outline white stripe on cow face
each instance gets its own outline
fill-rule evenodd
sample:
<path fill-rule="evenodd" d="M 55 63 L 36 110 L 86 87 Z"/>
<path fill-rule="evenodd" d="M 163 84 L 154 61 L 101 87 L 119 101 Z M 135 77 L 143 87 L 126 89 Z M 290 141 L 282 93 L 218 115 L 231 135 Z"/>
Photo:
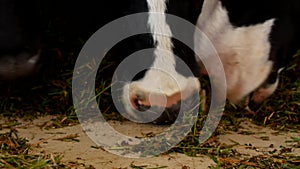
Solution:
<path fill-rule="evenodd" d="M 171 30 L 167 22 L 165 13 L 167 0 L 147 0 L 148 4 L 149 12 L 149 17 L 148 24 L 152 33 L 156 46 L 154 52 L 154 62 L 150 70 L 146 72 L 145 77 L 137 82 L 140 87 L 144 88 L 143 90 L 154 92 L 154 91 L 165 94 L 169 96 L 181 91 L 180 88 L 184 88 L 188 79 L 176 72 L 175 67 L 175 57 L 172 51 L 173 46 L 171 38 L 172 34 Z M 157 15 L 158 12 L 161 15 Z"/>
<path fill-rule="evenodd" d="M 157 48 L 163 50 L 172 51 L 172 49 L 173 45 L 170 37 L 172 37 L 172 33 L 170 28 L 166 21 L 166 17 L 164 14 L 166 10 L 166 0 L 147 0 L 148 4 L 149 12 L 149 18 L 148 23 L 153 36 L 154 40 L 157 44 Z M 169 64 L 170 62 L 173 66 L 175 64 L 175 60 L 174 57 L 170 56 L 168 58 Z M 156 13 L 160 13 L 162 15 L 155 15 Z M 167 36 L 161 36 L 161 34 L 165 35 Z"/>
<path fill-rule="evenodd" d="M 172 35 L 171 29 L 170 28 L 166 21 L 166 16 L 164 15 L 166 10 L 166 1 L 168 0 L 147 0 L 148 4 L 149 12 L 149 17 L 148 24 L 152 33 L 153 38 L 156 45 L 156 49 L 154 51 L 154 55 L 155 59 L 153 64 L 152 67 L 155 68 L 164 70 L 169 73 L 175 73 L 176 75 L 175 68 L 175 60 L 174 56 L 172 52 L 173 44 L 171 39 Z M 163 56 L 161 50 L 164 50 L 169 52 L 169 54 L 164 54 Z M 161 74 L 161 72 L 156 72 L 158 71 L 153 69 L 155 75 L 157 73 Z M 146 79 L 150 79 L 147 77 L 143 78 Z M 152 78 L 153 81 L 153 77 L 150 77 L 151 80 Z M 161 15 L 156 15 L 159 13 Z M 151 69 L 149 72 L 152 72 Z M 148 73 L 148 76 L 149 76 L 150 73 Z"/>
<path fill-rule="evenodd" d="M 258 88 L 266 79 L 270 72 L 273 63 L 269 59 L 269 55 L 271 47 L 269 40 L 269 36 L 275 19 L 266 20 L 264 23 L 249 26 L 239 27 L 234 27 L 230 22 L 227 10 L 222 5 L 221 0 L 205 0 L 203 5 L 202 12 L 197 21 L 197 25 L 209 38 L 215 47 L 223 64 L 226 76 L 227 86 L 227 96 L 231 101 L 236 102 L 242 99 L 251 92 Z M 210 57 L 206 42 L 200 37 L 195 37 L 195 47 L 199 49 L 203 55 L 202 58 L 208 60 L 209 63 L 214 61 L 209 61 Z M 202 69 L 201 72 L 205 72 Z M 217 71 L 215 75 L 217 77 Z"/>
<path fill-rule="evenodd" d="M 170 27 L 167 22 L 165 13 L 167 0 L 147 0 L 149 11 L 148 25 L 151 31 L 151 33 L 155 42 L 155 47 L 153 55 L 147 57 L 154 57 L 154 62 L 143 78 L 126 85 L 125 86 L 123 92 L 123 97 L 125 102 L 125 106 L 128 112 L 134 117 L 134 113 L 130 110 L 137 109 L 138 105 L 148 106 L 171 107 L 177 104 L 180 100 L 188 97 L 198 91 L 200 87 L 198 79 L 194 77 L 184 77 L 175 70 L 176 64 L 174 53 L 173 54 L 172 33 Z"/>

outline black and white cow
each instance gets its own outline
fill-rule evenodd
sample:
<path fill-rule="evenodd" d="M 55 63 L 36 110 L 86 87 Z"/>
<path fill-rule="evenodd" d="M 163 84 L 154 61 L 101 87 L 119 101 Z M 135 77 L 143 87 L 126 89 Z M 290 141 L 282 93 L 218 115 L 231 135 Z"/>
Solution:
<path fill-rule="evenodd" d="M 259 103 L 272 94 L 278 86 L 278 75 L 299 47 L 300 29 L 299 16 L 300 2 L 296 0 L 290 0 L 286 2 L 267 0 L 260 1 L 256 0 L 247 1 L 231 0 L 201 0 L 191 1 L 159 0 L 148 0 L 143 2 L 145 11 L 152 12 L 171 13 L 183 17 L 191 22 L 196 24 L 199 29 L 204 32 L 214 46 L 223 64 L 225 72 L 227 84 L 227 98 L 234 102 L 238 102 L 247 96 L 251 94 L 251 101 Z M 206 74 L 205 69 L 200 59 L 190 57 L 192 53 L 188 52 L 178 53 L 178 51 L 188 51 L 182 49 L 174 39 L 155 35 L 156 29 L 163 29 L 172 37 L 172 28 L 168 23 L 168 18 L 164 17 L 160 18 L 152 19 L 150 12 L 148 25 L 153 33 L 146 38 L 153 39 L 148 43 L 149 47 L 154 47 L 153 56 L 148 56 L 153 58 L 152 64 L 148 70 L 141 76 L 133 81 L 125 85 L 126 89 L 130 92 L 124 92 L 123 97 L 127 111 L 134 113 L 134 109 L 146 111 L 150 106 L 165 106 L 159 103 L 164 103 L 168 114 L 166 121 L 175 119 L 170 117 L 178 108 L 181 97 L 178 97 L 178 93 L 191 95 L 200 88 L 200 84 L 194 83 L 197 79 L 186 76 L 178 69 L 176 69 L 177 63 L 174 56 L 178 55 L 185 60 L 192 69 L 198 69 L 198 64 L 200 68 L 199 74 Z M 206 60 L 208 64 L 211 57 L 204 37 L 194 37 L 195 41 L 195 47 L 201 51 L 201 58 Z M 160 49 L 171 51 L 171 55 L 165 56 L 155 53 Z M 157 68 L 167 71 L 169 76 L 155 69 Z M 168 98 L 166 102 L 162 102 L 160 97 Z M 197 59 L 197 64 L 189 64 Z M 214 75 L 218 78 L 218 72 Z"/>
<path fill-rule="evenodd" d="M 54 44 L 58 44 L 65 43 L 63 47 L 73 48 L 74 51 L 79 51 L 81 47 L 71 42 L 80 38 L 84 41 L 102 26 L 106 23 L 122 15 L 121 9 L 118 9 L 113 13 L 114 3 L 105 1 L 101 3 L 92 0 L 84 1 L 76 1 L 72 2 L 63 0 L 30 0 L 26 1 L 14 0 L 2 0 L 0 3 L 0 82 L 10 82 L 23 79 L 27 80 L 30 77 L 44 71 L 51 72 L 53 67 L 59 67 L 55 64 L 62 64 L 57 62 L 55 56 L 48 56 L 49 48 L 58 48 Z"/>
<path fill-rule="evenodd" d="M 187 93 L 187 97 L 199 88 L 199 83 L 197 78 L 188 75 L 180 69 L 180 63 L 174 56 L 178 56 L 188 63 L 189 67 L 193 70 L 194 74 L 198 74 L 198 68 L 194 56 L 193 51 L 178 41 L 172 38 L 173 28 L 169 24 L 169 19 L 165 16 L 157 18 L 150 13 L 154 12 L 174 14 L 187 20 L 195 24 L 201 8 L 200 0 L 125 0 L 118 2 L 118 5 L 111 1 L 76 1 L 72 2 L 61 0 L 46 0 L 42 1 L 36 0 L 23 1 L 15 0 L 2 0 L 0 4 L 1 11 L 0 16 L 0 80 L 13 80 L 25 78 L 37 72 L 40 65 L 40 48 L 41 30 L 43 36 L 48 27 L 42 27 L 49 24 L 53 32 L 64 36 L 59 38 L 77 36 L 84 39 L 91 35 L 105 24 L 118 18 L 126 15 L 143 12 L 149 12 L 147 20 L 142 26 L 147 28 L 149 33 L 134 36 L 125 40 L 125 44 L 118 45 L 107 54 L 115 61 L 121 60 L 132 53 L 147 48 L 153 48 L 152 55 L 141 59 L 141 63 L 148 59 L 149 69 L 140 73 L 135 77 L 133 82 L 129 84 L 130 92 L 128 103 L 128 110 L 135 109 L 147 109 L 150 105 L 147 99 L 151 93 L 155 93 L 155 100 L 159 100 L 166 95 L 168 99 L 167 104 L 171 113 L 177 110 L 178 95 L 180 92 Z M 171 52 L 167 55 L 158 55 L 157 50 L 165 50 Z M 169 37 L 160 36 L 155 34 L 162 31 L 169 35 Z M 156 101 L 152 106 L 163 106 L 160 102 Z M 158 69 L 165 70 L 170 76 L 160 72 Z M 189 39 L 193 41 L 192 32 L 189 32 Z M 64 44 L 68 47 L 73 47 L 68 44 Z M 131 25 L 134 31 L 135 25 Z M 51 68 L 51 63 L 45 64 L 50 66 Z M 179 82 L 180 87 L 175 81 Z M 53 42 L 61 40 L 57 39 Z"/>
<path fill-rule="evenodd" d="M 199 70 L 194 54 L 193 50 L 174 38 L 172 38 L 176 28 L 172 27 L 172 24 L 167 14 L 175 15 L 195 24 L 201 9 L 201 1 L 197 0 L 129 0 L 123 6 L 125 11 L 123 14 L 130 14 L 144 12 L 148 13 L 146 18 L 140 18 L 139 26 L 147 28 L 149 33 L 137 35 L 128 39 L 122 44 L 122 41 L 119 45 L 110 55 L 114 58 L 120 56 L 125 57 L 135 52 L 145 49 L 151 49 L 151 53 L 141 54 L 135 61 L 136 64 L 147 64 L 147 70 L 143 70 L 132 79 L 127 79 L 126 71 L 118 80 L 123 83 L 121 88 L 124 88 L 120 94 L 122 99 L 119 104 L 124 104 L 124 109 L 133 119 L 144 118 L 146 114 L 155 113 L 155 110 L 160 111 L 161 107 L 166 108 L 164 114 L 155 122 L 170 122 L 175 120 L 177 116 L 176 112 L 180 109 L 181 96 L 186 99 L 198 93 L 200 86 L 198 78 Z M 178 58 L 184 61 L 191 70 L 192 74 L 188 74 L 182 69 L 182 64 Z M 186 35 L 193 44 L 193 32 L 186 32 Z M 138 25 L 131 25 L 133 31 Z M 143 115 L 137 113 L 136 110 L 144 112 Z M 156 12 L 163 15 L 157 16 Z M 159 35 L 162 33 L 168 36 Z"/>
<path fill-rule="evenodd" d="M 2 0 L 0 3 L 0 81 L 5 80 L 13 80 L 23 78 L 30 75 L 34 74 L 37 70 L 40 57 L 40 22 L 38 10 L 38 2 L 35 0 L 24 1 L 14 0 Z"/>
<path fill-rule="evenodd" d="M 238 102 L 246 96 L 252 93 L 251 100 L 255 103 L 260 103 L 274 92 L 278 85 L 278 75 L 295 53 L 300 46 L 299 40 L 300 36 L 300 21 L 299 16 L 300 2 L 296 0 L 291 0 L 284 2 L 276 0 L 265 0 L 261 1 L 255 0 L 248 1 L 230 0 L 205 0 L 202 8 L 202 12 L 198 19 L 197 24 L 200 30 L 204 32 L 209 38 L 215 47 L 223 64 L 226 76 L 227 84 L 227 96 L 231 101 Z M 196 44 L 204 55 L 207 53 L 204 42 L 201 37 L 196 37 Z M 207 60 L 211 57 L 205 56 Z"/>

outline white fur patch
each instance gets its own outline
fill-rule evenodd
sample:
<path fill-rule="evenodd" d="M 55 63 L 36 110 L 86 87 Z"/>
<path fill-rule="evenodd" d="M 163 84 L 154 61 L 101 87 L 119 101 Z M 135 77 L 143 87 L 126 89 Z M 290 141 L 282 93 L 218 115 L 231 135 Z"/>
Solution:
<path fill-rule="evenodd" d="M 230 23 L 227 11 L 224 8 L 219 0 L 205 0 L 203 5 L 202 12 L 197 21 L 197 27 L 206 34 L 216 49 L 224 66 L 227 84 L 227 98 L 234 102 L 236 102 L 242 99 L 251 92 L 258 88 L 267 78 L 271 70 L 273 64 L 272 61 L 268 60 L 271 46 L 270 47 L 269 36 L 275 19 L 268 20 L 261 24 L 242 27 L 235 27 Z M 209 61 L 211 53 L 207 47 L 208 43 L 201 38 L 195 38 L 195 47 L 199 49 L 203 55 L 201 58 L 208 60 L 209 63 L 214 61 Z"/>
<path fill-rule="evenodd" d="M 171 38 L 172 37 L 172 33 L 170 28 L 166 21 L 165 10 L 166 12 L 166 0 L 147 0 L 148 4 L 149 12 L 149 17 L 148 24 L 150 28 L 153 38 L 157 46 L 156 45 L 157 50 L 155 50 L 155 62 L 153 66 L 154 67 L 162 67 L 161 63 L 162 64 L 167 64 L 166 66 L 170 65 L 170 68 L 175 66 L 175 59 L 173 55 L 169 55 L 161 56 L 162 55 L 158 53 L 158 50 L 161 50 L 172 51 L 173 46 Z"/>

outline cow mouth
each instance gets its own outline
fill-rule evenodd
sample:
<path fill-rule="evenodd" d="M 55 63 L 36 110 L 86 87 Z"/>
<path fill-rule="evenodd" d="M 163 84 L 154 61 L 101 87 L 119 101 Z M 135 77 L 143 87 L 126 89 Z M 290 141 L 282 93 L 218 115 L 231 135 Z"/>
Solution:
<path fill-rule="evenodd" d="M 40 49 L 39 51 L 33 54 L 29 52 L 21 52 L 15 55 L 13 55 L 5 54 L 0 56 L 0 79 L 11 81 L 9 80 L 16 80 L 25 78 L 29 76 L 31 76 L 37 73 L 38 65 L 40 58 Z"/>
<path fill-rule="evenodd" d="M 186 113 L 192 115 L 191 111 L 199 111 L 195 109 L 199 106 L 199 97 L 197 92 L 189 97 L 172 104 L 172 105 L 168 107 L 157 105 L 153 105 L 143 104 L 137 100 L 134 100 L 136 105 L 135 110 L 133 110 L 138 117 L 135 117 L 141 120 L 145 119 L 146 120 L 147 120 L 151 118 L 156 117 L 151 123 L 158 124 L 169 124 L 174 123 L 177 119 L 177 121 L 181 121 L 184 113 L 185 114 Z"/>
<path fill-rule="evenodd" d="M 131 112 L 132 118 L 140 122 L 150 122 L 156 124 L 170 124 L 176 121 L 181 114 L 187 112 L 194 111 L 193 109 L 199 105 L 199 94 L 196 92 L 191 94 L 187 97 L 183 97 L 182 99 L 178 99 L 178 97 L 182 97 L 180 93 L 169 96 L 164 96 L 161 94 L 156 93 L 146 96 L 135 96 L 130 99 L 131 106 Z"/>

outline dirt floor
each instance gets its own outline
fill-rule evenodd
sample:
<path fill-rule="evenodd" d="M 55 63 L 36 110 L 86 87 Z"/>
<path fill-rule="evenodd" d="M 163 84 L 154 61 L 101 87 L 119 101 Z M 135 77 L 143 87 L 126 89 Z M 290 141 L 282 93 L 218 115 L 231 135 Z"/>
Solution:
<path fill-rule="evenodd" d="M 46 116 L 30 121 L 19 120 L 20 124 L 16 128 L 18 131 L 20 137 L 27 138 L 34 148 L 32 153 L 44 153 L 56 155 L 62 153 L 64 162 L 77 163 L 74 168 L 87 168 L 87 166 L 91 165 L 96 168 L 109 169 L 141 168 L 145 169 L 154 168 L 187 169 L 200 169 L 218 165 L 212 159 L 207 156 L 199 154 L 197 157 L 190 157 L 183 154 L 177 153 L 164 154 L 156 157 L 146 158 L 127 158 L 112 154 L 104 150 L 91 141 L 91 140 L 83 131 L 81 125 L 76 125 L 60 128 L 47 128 L 51 119 L 55 116 Z M 295 148 L 294 143 L 289 141 L 293 138 L 300 138 L 300 131 L 298 130 L 290 132 L 276 131 L 270 129 L 252 124 L 248 119 L 244 119 L 238 132 L 234 132 L 230 131 L 218 136 L 219 141 L 228 145 L 234 145 L 233 147 L 239 154 L 250 157 L 249 156 L 263 155 L 269 152 L 279 150 L 283 147 L 290 150 L 290 154 L 300 156 L 300 148 Z M 109 121 L 110 125 L 120 132 L 127 135 L 140 137 L 144 135 L 144 133 L 157 133 L 164 130 L 166 127 L 147 124 L 138 124 L 126 121 L 127 122 Z M 2 123 L 6 120 L 1 118 L 0 122 Z M 65 138 L 72 138 L 68 142 Z M 0 129 L 0 133 L 5 131 Z"/>

